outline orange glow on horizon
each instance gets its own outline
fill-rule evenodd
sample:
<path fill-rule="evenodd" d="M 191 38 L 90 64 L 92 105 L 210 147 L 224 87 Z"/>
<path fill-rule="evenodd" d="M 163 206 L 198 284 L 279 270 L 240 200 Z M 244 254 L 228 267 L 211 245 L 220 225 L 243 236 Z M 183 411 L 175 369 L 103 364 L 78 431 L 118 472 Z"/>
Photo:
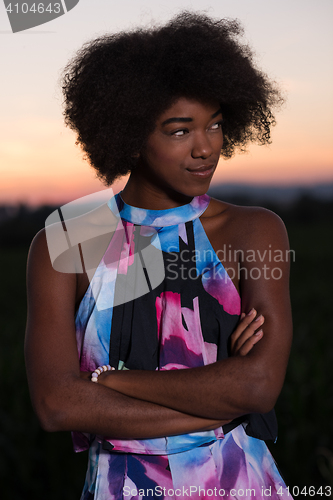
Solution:
<path fill-rule="evenodd" d="M 61 121 L 37 117 L 25 117 L 6 124 L 1 133 L 3 141 L 0 146 L 1 166 L 0 204 L 24 202 L 31 205 L 46 204 L 61 204 L 106 188 L 97 178 L 94 171 L 84 159 L 81 150 L 75 146 L 75 135 L 63 125 Z M 329 142 L 325 141 L 321 144 L 315 143 L 315 149 L 312 141 L 306 141 L 304 136 L 296 133 L 290 141 L 290 134 L 280 128 L 279 133 L 275 135 L 273 144 L 269 146 L 260 146 L 250 145 L 248 153 L 235 155 L 230 161 L 221 159 L 212 182 L 213 184 L 224 183 L 275 184 L 285 185 L 290 184 L 307 184 L 325 182 L 333 182 L 333 159 L 332 148 L 328 146 Z M 115 193 L 125 185 L 126 177 L 117 182 L 112 186 Z"/>

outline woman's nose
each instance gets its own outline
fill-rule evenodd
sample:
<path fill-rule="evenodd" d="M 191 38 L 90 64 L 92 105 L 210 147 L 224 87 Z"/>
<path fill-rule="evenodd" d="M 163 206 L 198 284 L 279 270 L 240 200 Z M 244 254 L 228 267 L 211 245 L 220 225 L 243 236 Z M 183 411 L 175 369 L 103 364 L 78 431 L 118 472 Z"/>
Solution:
<path fill-rule="evenodd" d="M 191 153 L 193 158 L 207 158 L 213 153 L 213 149 L 210 141 L 206 134 L 197 134 L 194 140 L 192 147 L 192 153 Z"/>

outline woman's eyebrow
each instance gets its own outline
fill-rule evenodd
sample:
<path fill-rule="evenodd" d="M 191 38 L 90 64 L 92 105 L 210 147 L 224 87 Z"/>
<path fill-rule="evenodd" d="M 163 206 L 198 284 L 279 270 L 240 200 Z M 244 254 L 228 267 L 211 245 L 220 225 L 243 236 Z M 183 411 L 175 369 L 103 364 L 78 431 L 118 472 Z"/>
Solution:
<path fill-rule="evenodd" d="M 189 117 L 172 117 L 162 122 L 162 125 L 165 125 L 170 123 L 179 122 L 189 122 L 193 121 L 193 119 Z"/>
<path fill-rule="evenodd" d="M 181 122 L 190 122 L 194 120 L 190 117 L 172 117 L 162 122 L 162 126 L 170 123 Z M 214 113 L 211 117 L 211 118 L 215 118 L 220 114 L 222 113 L 221 107 L 219 110 Z"/>
<path fill-rule="evenodd" d="M 211 117 L 211 118 L 215 118 L 216 117 L 220 114 L 222 114 L 222 110 L 220 107 Z"/>

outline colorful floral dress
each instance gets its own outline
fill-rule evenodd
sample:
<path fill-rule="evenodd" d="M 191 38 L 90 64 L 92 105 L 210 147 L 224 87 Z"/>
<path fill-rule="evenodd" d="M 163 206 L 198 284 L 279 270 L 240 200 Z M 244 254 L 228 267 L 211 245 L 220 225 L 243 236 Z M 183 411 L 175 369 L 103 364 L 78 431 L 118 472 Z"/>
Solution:
<path fill-rule="evenodd" d="M 108 247 L 93 277 L 76 314 L 77 343 L 82 371 L 93 371 L 97 366 L 108 364 L 123 369 L 159 370 L 182 369 L 206 365 L 228 357 L 228 339 L 239 319 L 241 304 L 239 295 L 208 239 L 200 220 L 210 201 L 207 195 L 196 197 L 189 204 L 166 210 L 149 210 L 132 207 L 124 203 L 119 194 L 109 200 L 108 205 L 117 223 Z M 152 439 L 119 439 L 73 432 L 75 451 L 89 450 L 89 464 L 81 500 L 110 500 L 156 498 L 169 500 L 180 498 L 217 498 L 222 499 L 247 497 L 261 499 L 269 497 L 273 499 L 290 497 L 265 442 L 261 438 L 274 438 L 276 433 L 274 414 L 262 415 L 248 415 L 216 430 Z"/>

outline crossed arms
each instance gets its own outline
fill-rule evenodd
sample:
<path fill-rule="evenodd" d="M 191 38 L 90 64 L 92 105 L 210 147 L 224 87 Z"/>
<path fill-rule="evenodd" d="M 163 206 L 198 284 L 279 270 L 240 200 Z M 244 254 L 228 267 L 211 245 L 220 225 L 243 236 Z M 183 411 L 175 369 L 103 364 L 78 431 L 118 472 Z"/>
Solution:
<path fill-rule="evenodd" d="M 282 277 L 278 280 L 257 280 L 245 279 L 241 282 L 242 310 L 247 313 L 254 307 L 264 318 L 265 322 L 262 334 L 254 335 L 263 322 L 261 317 L 255 324 L 256 312 L 242 318 L 232 337 L 232 357 L 203 367 L 159 372 L 142 371 L 108 372 L 100 376 L 98 385 L 90 382 L 85 374 L 81 375 L 77 351 L 74 320 L 77 286 L 77 275 L 60 273 L 53 269 L 50 261 L 44 232 L 39 232 L 32 245 L 28 265 L 28 318 L 25 351 L 29 385 L 34 408 L 44 429 L 49 431 L 72 430 L 92 433 L 117 438 L 151 438 L 214 429 L 239 416 L 253 412 L 268 412 L 274 405 L 283 385 L 291 341 L 291 318 L 288 288 L 288 262 L 280 262 Z M 252 239 L 247 236 L 248 245 L 256 245 L 260 248 L 288 248 L 288 242 L 282 223 L 273 215 L 262 215 L 257 229 L 263 237 L 253 234 Z M 243 263 L 251 268 L 252 263 Z"/>

